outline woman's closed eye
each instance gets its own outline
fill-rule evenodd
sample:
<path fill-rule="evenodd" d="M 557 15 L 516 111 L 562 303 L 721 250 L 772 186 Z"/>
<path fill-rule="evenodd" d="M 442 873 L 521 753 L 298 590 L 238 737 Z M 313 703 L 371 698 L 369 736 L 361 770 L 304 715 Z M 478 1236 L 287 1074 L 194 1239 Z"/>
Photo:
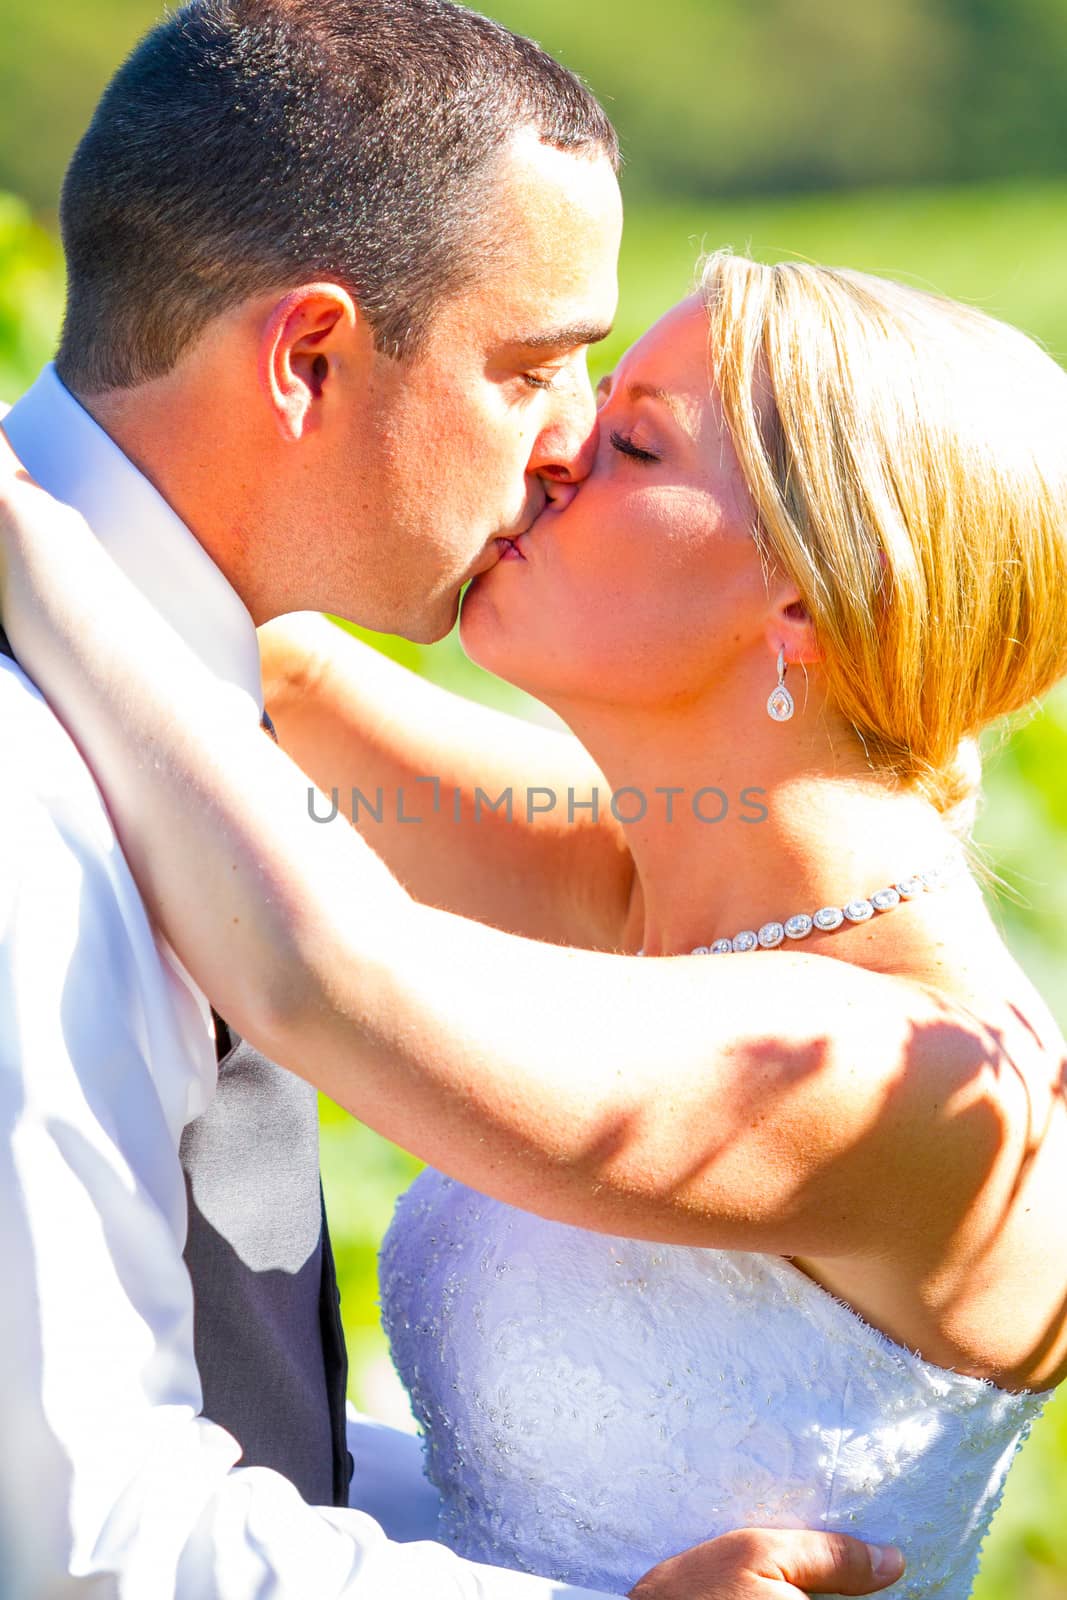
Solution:
<path fill-rule="evenodd" d="M 657 462 L 661 459 L 660 455 L 637 445 L 634 440 L 617 430 L 613 430 L 609 436 L 612 447 L 618 452 L 636 461 L 647 463 Z"/>

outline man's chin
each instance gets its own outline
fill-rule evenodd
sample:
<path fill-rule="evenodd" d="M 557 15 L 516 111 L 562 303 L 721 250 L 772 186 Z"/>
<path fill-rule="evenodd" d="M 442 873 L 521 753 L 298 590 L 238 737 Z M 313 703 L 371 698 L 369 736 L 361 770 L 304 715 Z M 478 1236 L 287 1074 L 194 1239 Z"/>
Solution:
<path fill-rule="evenodd" d="M 446 637 L 454 628 L 459 612 L 459 591 L 431 599 L 424 598 L 419 606 L 371 610 L 363 606 L 351 606 L 343 612 L 331 609 L 329 613 L 340 621 L 350 623 L 369 632 L 401 638 L 420 645 L 434 644 Z"/>
<path fill-rule="evenodd" d="M 450 634 L 455 626 L 460 610 L 460 591 L 439 597 L 417 615 L 405 620 L 404 627 L 394 630 L 415 643 L 429 645 L 439 642 Z"/>

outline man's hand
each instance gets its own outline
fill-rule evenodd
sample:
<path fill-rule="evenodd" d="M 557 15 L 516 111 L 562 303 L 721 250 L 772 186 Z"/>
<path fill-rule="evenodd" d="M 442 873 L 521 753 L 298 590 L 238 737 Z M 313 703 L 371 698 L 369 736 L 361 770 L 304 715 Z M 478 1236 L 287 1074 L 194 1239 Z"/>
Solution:
<path fill-rule="evenodd" d="M 631 1600 L 802 1600 L 809 1593 L 855 1596 L 878 1592 L 896 1581 L 904 1572 L 903 1556 L 895 1548 L 868 1545 L 847 1535 L 804 1531 L 744 1529 L 731 1532 L 667 1560 L 647 1573 L 630 1592 Z"/>

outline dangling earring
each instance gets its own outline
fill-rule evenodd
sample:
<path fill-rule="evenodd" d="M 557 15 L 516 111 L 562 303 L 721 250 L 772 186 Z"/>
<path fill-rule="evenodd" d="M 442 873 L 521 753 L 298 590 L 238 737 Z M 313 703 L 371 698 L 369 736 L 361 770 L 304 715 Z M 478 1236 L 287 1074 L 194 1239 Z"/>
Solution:
<path fill-rule="evenodd" d="M 767 711 L 772 720 L 785 723 L 793 717 L 795 709 L 794 699 L 785 684 L 786 669 L 784 648 L 780 648 L 777 659 L 778 681 L 767 702 Z"/>

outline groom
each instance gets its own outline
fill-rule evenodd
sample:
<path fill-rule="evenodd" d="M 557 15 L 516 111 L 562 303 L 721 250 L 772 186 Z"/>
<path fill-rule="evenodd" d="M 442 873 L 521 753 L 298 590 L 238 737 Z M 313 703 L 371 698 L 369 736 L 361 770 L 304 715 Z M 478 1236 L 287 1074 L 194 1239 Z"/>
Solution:
<path fill-rule="evenodd" d="M 452 626 L 461 584 L 493 563 L 543 506 L 589 471 L 594 423 L 584 355 L 614 318 L 620 218 L 615 135 L 600 106 L 572 75 L 533 45 L 444 0 L 196 0 L 154 30 L 112 81 L 67 174 L 61 211 L 70 290 L 60 353 L 4 424 L 16 454 L 45 487 L 80 509 L 121 566 L 234 693 L 262 713 L 255 625 L 294 609 L 338 610 L 368 626 L 432 640 Z M 395 1543 L 350 1504 L 344 1346 L 318 1168 L 315 1094 L 232 1036 L 151 930 L 86 768 L 29 682 L 7 661 L 0 668 L 0 719 L 6 756 L 0 855 L 0 1098 L 6 1299 L 0 1326 L 7 1396 L 0 1508 L 4 1593 L 22 1600 L 64 1591 L 131 1597 L 545 1600 L 588 1592 L 463 1562 L 433 1543 Z M 643 1600 L 753 1600 L 805 1587 L 861 1594 L 888 1582 L 864 1547 L 828 1535 L 731 1535 L 664 1564 L 635 1588 Z M 397 1487 L 396 1525 L 419 1487 Z"/>

